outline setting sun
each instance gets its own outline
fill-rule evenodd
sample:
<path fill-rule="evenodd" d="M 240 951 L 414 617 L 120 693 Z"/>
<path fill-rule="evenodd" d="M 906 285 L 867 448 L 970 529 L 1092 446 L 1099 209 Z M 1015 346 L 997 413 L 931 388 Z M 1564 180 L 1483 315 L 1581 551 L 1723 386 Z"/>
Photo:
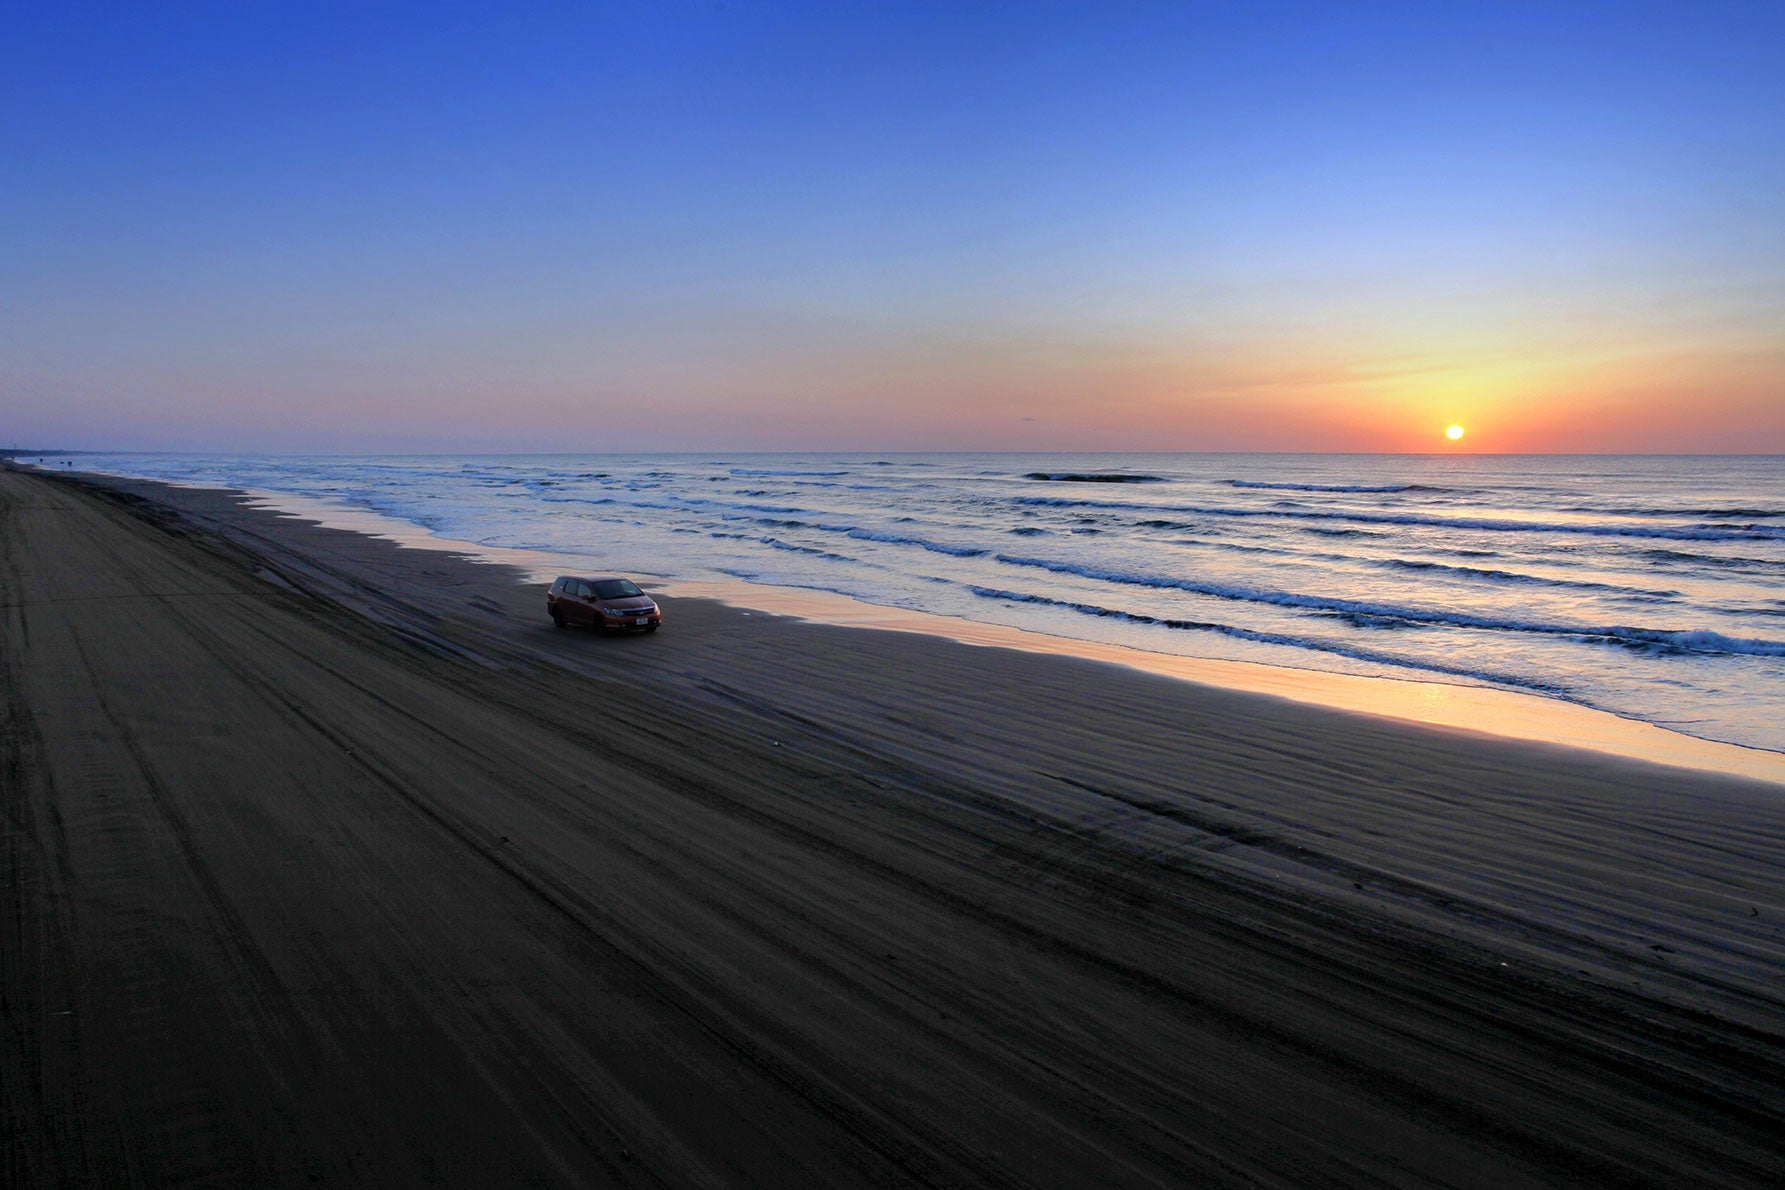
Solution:
<path fill-rule="evenodd" d="M 1461 439 L 1465 433 L 1464 426 L 1453 424 L 1448 427 L 1445 431 L 1445 436 L 1449 439 L 1453 441 Z"/>

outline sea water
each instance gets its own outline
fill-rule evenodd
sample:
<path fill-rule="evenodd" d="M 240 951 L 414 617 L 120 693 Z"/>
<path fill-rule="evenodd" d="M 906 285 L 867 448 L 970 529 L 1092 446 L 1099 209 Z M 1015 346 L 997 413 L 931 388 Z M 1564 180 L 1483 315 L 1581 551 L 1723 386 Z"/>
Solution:
<path fill-rule="evenodd" d="M 730 579 L 835 592 L 881 604 L 1166 653 L 1507 688 L 1562 699 L 1714 740 L 1785 751 L 1785 457 L 1154 454 L 704 454 L 291 457 L 156 454 L 72 456 L 73 466 L 113 474 L 300 495 L 394 516 L 447 537 L 493 547 L 534 549 L 586 558 L 587 568 L 682 580 Z"/>

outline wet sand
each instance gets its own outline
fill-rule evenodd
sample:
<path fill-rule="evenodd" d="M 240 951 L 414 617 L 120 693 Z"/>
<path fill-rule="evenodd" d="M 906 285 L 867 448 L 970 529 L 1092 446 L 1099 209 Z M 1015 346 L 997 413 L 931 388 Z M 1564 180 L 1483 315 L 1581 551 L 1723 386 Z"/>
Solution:
<path fill-rule="evenodd" d="M 1331 711 L 1080 660 L 761 615 L 709 600 L 667 599 L 662 633 L 614 639 L 554 630 L 515 571 L 273 516 L 227 494 L 0 473 L 6 913 L 0 919 L 0 1089 L 9 1182 L 33 1185 L 1658 1185 L 1776 1186 L 1785 1171 L 1785 791 L 1777 785 Z"/>
<path fill-rule="evenodd" d="M 669 581 L 660 577 L 653 590 L 669 596 L 721 601 L 748 610 L 842 625 L 942 636 L 959 642 L 1100 661 L 1226 689 L 1268 694 L 1308 704 L 1450 728 L 1460 727 L 1512 739 L 1560 744 L 1648 761 L 1758 779 L 1785 787 L 1785 754 L 1704 739 L 1550 697 L 1481 685 L 1370 676 L 1160 653 L 1085 639 L 1067 638 L 999 624 L 869 603 L 830 591 L 779 587 L 743 581 Z M 387 538 L 413 548 L 443 550 L 515 567 L 540 585 L 560 574 L 586 569 L 588 558 L 456 541 L 395 517 L 286 493 L 250 491 L 251 505 L 336 528 Z"/>

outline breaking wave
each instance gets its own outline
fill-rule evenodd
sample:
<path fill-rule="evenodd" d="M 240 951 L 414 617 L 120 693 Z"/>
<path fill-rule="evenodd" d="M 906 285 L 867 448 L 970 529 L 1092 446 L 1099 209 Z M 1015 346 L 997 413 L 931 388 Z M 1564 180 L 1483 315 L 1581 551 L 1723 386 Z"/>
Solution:
<path fill-rule="evenodd" d="M 1357 511 L 1296 509 L 1253 509 L 1229 507 L 1144 505 L 1121 502 L 1034 496 L 1013 498 L 1016 503 L 1031 506 L 1092 508 L 1133 513 L 1170 513 L 1232 518 L 1267 518 L 1383 525 L 1402 525 L 1489 531 L 1713 541 L 1785 541 L 1785 529 L 1755 525 L 1706 524 L 1674 526 L 1650 526 L 1506 520 L 1468 517 L 1445 517 L 1408 513 L 1373 513 Z"/>
<path fill-rule="evenodd" d="M 1584 626 L 1260 589 L 1125 572 L 1044 559 L 998 554 L 995 559 L 1004 564 L 1072 575 L 1127 586 L 1177 590 L 1224 600 L 1330 612 L 1413 625 L 1441 626 L 1525 633 L 1661 647 L 1683 652 L 1785 657 L 1785 641 L 1734 638 L 1706 630 L 1677 630 L 1627 626 Z"/>
<path fill-rule="evenodd" d="M 1588 591 L 1602 591 L 1626 597 L 1651 598 L 1675 598 L 1681 593 L 1670 590 L 1660 591 L 1592 581 L 1563 579 L 1503 570 L 1450 565 L 1442 563 L 1394 558 L 1367 560 L 1366 564 L 1374 567 L 1482 581 Z"/>
<path fill-rule="evenodd" d="M 1414 484 L 1359 485 L 1252 481 L 1231 479 L 1224 482 L 1234 488 L 1336 493 L 1396 493 L 1414 491 L 1447 492 L 1455 489 Z"/>
<path fill-rule="evenodd" d="M 1566 694 L 1566 690 L 1559 686 L 1515 675 L 1489 672 L 1304 636 L 1255 630 L 1218 622 L 1152 616 L 1144 613 L 1107 608 L 1099 605 L 1007 590 L 973 586 L 968 589 L 975 595 L 987 599 L 1068 609 L 1082 614 L 1181 631 L 1205 631 L 1248 641 L 1327 653 L 1369 662 L 1470 678 L 1552 694 Z"/>

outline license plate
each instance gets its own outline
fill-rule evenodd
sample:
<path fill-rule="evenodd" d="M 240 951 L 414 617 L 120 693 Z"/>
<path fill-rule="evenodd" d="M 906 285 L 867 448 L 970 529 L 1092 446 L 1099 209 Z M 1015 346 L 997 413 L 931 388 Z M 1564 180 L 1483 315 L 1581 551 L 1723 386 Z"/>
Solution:
<path fill-rule="evenodd" d="M 635 624 L 639 626 L 647 625 L 649 621 L 647 617 L 640 617 L 635 620 Z"/>

